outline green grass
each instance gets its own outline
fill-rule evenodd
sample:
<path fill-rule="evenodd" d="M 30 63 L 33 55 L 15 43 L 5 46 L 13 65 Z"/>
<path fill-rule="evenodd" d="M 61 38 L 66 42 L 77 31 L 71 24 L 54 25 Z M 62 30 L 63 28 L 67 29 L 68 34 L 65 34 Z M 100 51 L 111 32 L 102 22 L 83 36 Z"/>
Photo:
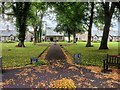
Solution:
<path fill-rule="evenodd" d="M 67 42 L 56 42 L 59 44 L 70 44 Z M 71 41 L 71 43 L 72 43 L 72 42 Z"/>
<path fill-rule="evenodd" d="M 26 47 L 24 48 L 18 47 L 14 47 L 18 44 L 16 43 L 2 43 L 2 66 L 6 68 L 11 67 L 16 67 L 29 65 L 30 61 L 30 58 L 33 57 L 38 57 L 40 54 L 47 46 L 37 46 L 32 44 L 34 43 L 29 42 L 25 42 Z"/>
<path fill-rule="evenodd" d="M 40 43 L 35 43 L 38 44 L 51 44 L 51 42 L 38 42 Z"/>
<path fill-rule="evenodd" d="M 32 44 L 34 43 L 29 42 L 25 42 L 26 47 L 25 48 L 15 47 L 17 44 L 18 43 L 4 43 L 0 44 L 0 49 L 2 46 L 2 63 L 3 67 L 7 68 L 10 67 L 16 67 L 29 65 L 30 61 L 30 58 L 33 57 L 38 57 L 38 55 L 48 46 L 36 46 Z M 64 48 L 66 48 L 72 55 L 77 53 L 81 53 L 82 55 L 82 63 L 80 64 L 85 65 L 93 65 L 102 66 L 103 62 L 102 61 L 105 57 L 107 53 L 110 54 L 118 54 L 118 42 L 109 42 L 108 47 L 109 45 L 109 50 L 98 50 L 98 49 L 100 45 L 100 43 L 91 43 L 95 46 L 93 47 L 85 47 L 86 43 L 87 42 L 77 42 L 77 44 L 75 44 L 68 46 L 64 46 Z M 69 44 L 66 42 L 59 42 L 59 44 Z M 42 44 L 49 44 L 49 42 L 42 42 L 44 43 L 39 43 Z M 70 44 L 72 44 L 71 42 Z"/>
<path fill-rule="evenodd" d="M 103 64 L 102 60 L 106 57 L 106 54 L 118 54 L 118 42 L 109 42 L 108 44 L 109 50 L 99 50 L 100 43 L 91 43 L 95 46 L 93 47 L 85 47 L 86 43 L 87 42 L 76 42 L 78 43 L 70 46 L 64 46 L 64 48 L 72 54 L 72 56 L 77 53 L 81 53 L 82 57 L 82 59 L 81 57 L 82 61 L 81 64 L 84 65 L 91 65 L 102 66 Z"/>
<path fill-rule="evenodd" d="M 39 60 L 39 61 L 33 64 L 33 66 L 37 66 L 46 65 L 47 63 L 47 61 L 43 60 Z"/>

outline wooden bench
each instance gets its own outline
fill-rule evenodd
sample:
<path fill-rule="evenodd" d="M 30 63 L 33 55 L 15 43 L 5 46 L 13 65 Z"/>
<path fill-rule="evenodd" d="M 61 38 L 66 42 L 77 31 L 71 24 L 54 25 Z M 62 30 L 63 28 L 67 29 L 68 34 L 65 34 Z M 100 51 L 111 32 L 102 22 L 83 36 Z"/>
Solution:
<path fill-rule="evenodd" d="M 108 66 L 113 66 L 120 67 L 120 55 L 108 55 L 107 53 L 107 58 L 103 60 L 103 66 L 104 72 L 106 71 L 110 71 L 108 69 Z"/>

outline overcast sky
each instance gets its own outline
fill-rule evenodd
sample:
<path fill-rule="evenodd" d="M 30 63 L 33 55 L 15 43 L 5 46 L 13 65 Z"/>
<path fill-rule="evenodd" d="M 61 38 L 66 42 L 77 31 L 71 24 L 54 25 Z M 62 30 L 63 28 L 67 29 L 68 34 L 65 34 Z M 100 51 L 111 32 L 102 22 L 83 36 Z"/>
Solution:
<path fill-rule="evenodd" d="M 43 20 L 44 22 L 44 28 L 45 30 L 45 26 L 50 27 L 53 29 L 56 27 L 57 23 L 55 20 L 55 15 L 56 14 L 52 13 L 48 16 L 49 15 L 44 16 Z M 6 30 L 8 25 L 9 25 L 9 29 L 12 30 L 16 30 L 15 26 L 13 26 L 15 25 L 10 22 L 6 21 L 1 18 L 1 15 L 0 17 L 0 30 Z M 113 30 L 118 31 L 118 21 L 116 20 L 112 20 L 112 23 L 115 23 L 114 27 L 113 25 Z M 96 25 L 93 25 L 92 30 L 96 30 L 98 29 L 94 26 Z M 32 31 L 33 31 L 33 29 L 29 27 Z M 120 25 L 120 22 L 119 23 Z"/>

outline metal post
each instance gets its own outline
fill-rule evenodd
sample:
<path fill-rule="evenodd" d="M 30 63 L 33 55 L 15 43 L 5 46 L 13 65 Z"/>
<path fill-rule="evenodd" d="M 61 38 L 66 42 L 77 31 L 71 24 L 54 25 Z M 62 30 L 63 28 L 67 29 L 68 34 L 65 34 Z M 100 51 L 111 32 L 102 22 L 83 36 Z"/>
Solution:
<path fill-rule="evenodd" d="M 0 55 L 0 73 L 4 72 L 1 70 L 3 70 L 2 67 L 2 57 Z"/>

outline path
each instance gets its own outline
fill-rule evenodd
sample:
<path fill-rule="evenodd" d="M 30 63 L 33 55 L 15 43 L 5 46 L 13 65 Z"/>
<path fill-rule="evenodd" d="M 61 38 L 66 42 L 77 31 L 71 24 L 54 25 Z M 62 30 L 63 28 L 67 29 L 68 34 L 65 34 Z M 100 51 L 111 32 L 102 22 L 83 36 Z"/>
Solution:
<path fill-rule="evenodd" d="M 48 51 L 46 58 L 49 62 L 52 62 L 48 65 L 41 66 L 39 67 L 28 67 L 19 69 L 15 69 L 6 71 L 3 75 L 4 88 L 48 88 L 49 85 L 51 81 L 57 80 L 62 78 L 66 78 L 71 79 L 73 80 L 77 88 L 120 88 L 120 80 L 116 71 L 115 71 L 110 74 L 104 74 L 100 72 L 101 68 L 93 66 L 92 68 L 88 66 L 73 65 L 67 64 L 65 56 L 59 46 L 55 45 L 51 45 L 51 46 Z"/>
<path fill-rule="evenodd" d="M 66 59 L 64 54 L 60 47 L 60 46 L 52 44 L 48 51 L 47 55 L 45 59 L 48 60 L 65 60 Z"/>

